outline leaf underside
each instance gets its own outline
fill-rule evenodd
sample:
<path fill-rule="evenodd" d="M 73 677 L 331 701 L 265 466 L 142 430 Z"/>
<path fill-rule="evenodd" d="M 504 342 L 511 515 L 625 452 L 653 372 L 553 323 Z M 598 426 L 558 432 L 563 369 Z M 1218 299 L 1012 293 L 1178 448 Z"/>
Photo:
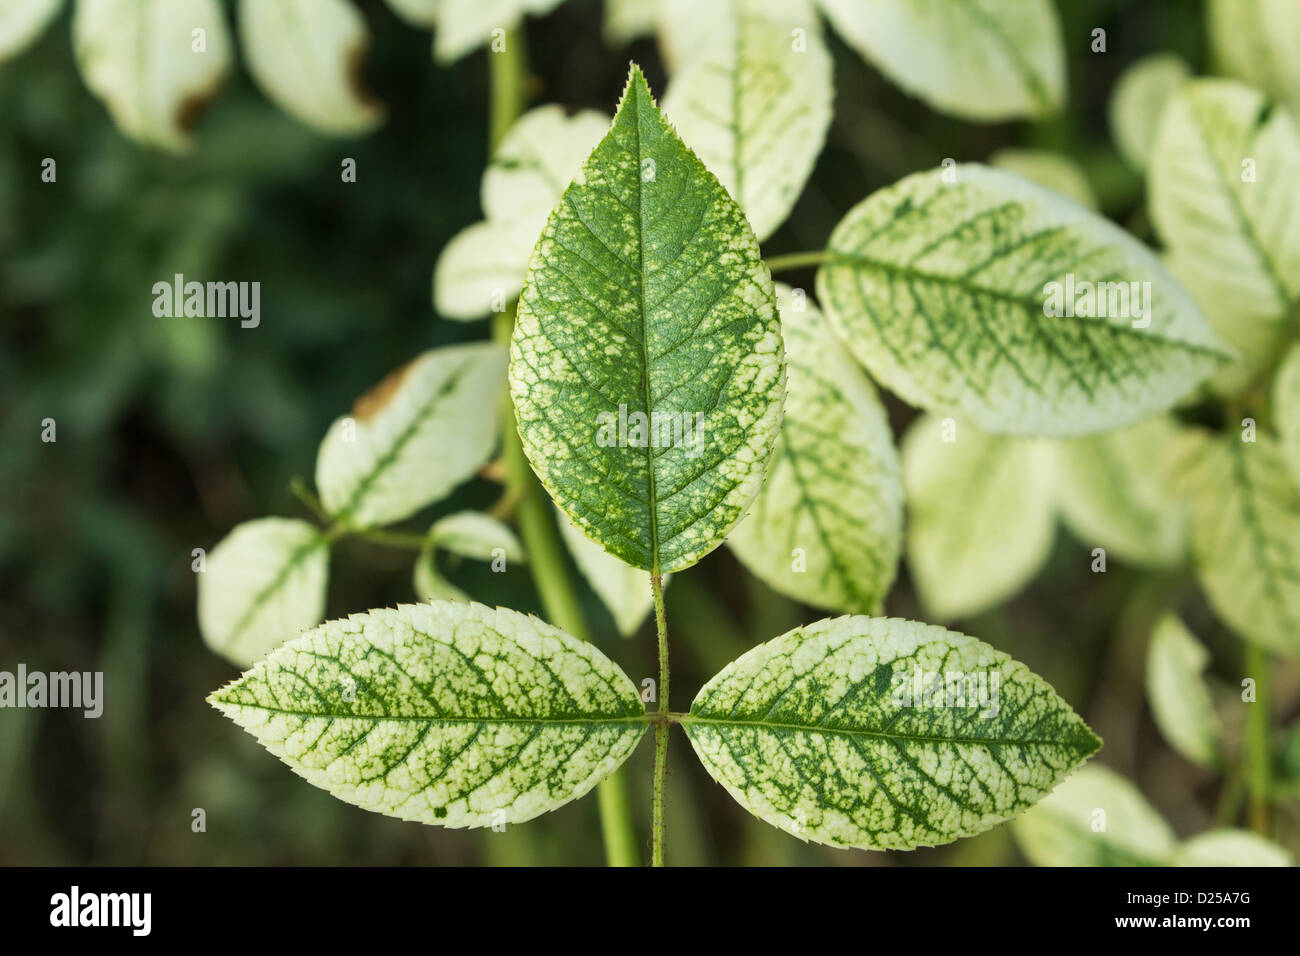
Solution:
<path fill-rule="evenodd" d="M 342 800 L 385 815 L 449 827 L 473 827 L 525 821 L 583 795 L 624 762 L 645 730 L 645 712 L 635 687 L 622 671 L 592 646 L 530 616 L 476 604 L 440 602 L 373 611 L 330 622 L 279 649 L 208 700 L 303 777 Z"/>
<path fill-rule="evenodd" d="M 706 770 L 752 813 L 801 838 L 840 847 L 900 849 L 939 844 L 981 832 L 1034 804 L 1097 749 L 1101 743 L 1052 688 L 1022 665 L 978 640 L 937 627 L 894 619 L 843 616 L 795 630 L 758 647 L 728 666 L 701 690 L 683 724 Z M 924 690 L 932 673 L 941 674 L 937 701 L 920 693 L 903 696 L 901 688 Z M 944 693 L 946 675 L 952 675 L 952 698 Z M 977 688 L 981 678 L 987 691 L 981 702 Z"/>

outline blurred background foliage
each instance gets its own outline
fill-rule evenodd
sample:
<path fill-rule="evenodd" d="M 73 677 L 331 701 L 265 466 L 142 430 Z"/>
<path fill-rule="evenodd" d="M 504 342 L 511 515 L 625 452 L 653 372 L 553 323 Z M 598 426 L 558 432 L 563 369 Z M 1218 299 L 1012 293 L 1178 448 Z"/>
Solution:
<path fill-rule="evenodd" d="M 480 217 L 477 189 L 487 157 L 488 73 L 484 50 L 442 68 L 430 58 L 428 34 L 405 25 L 379 0 L 359 3 L 374 37 L 365 80 L 390 113 L 375 135 L 341 142 L 312 133 L 269 103 L 239 69 L 197 125 L 194 151 L 176 158 L 128 142 L 84 86 L 73 62 L 67 10 L 33 47 L 0 68 L 0 670 L 104 670 L 106 707 L 99 721 L 65 710 L 0 710 L 0 864 L 598 864 L 603 858 L 594 797 L 504 833 L 445 831 L 368 814 L 304 783 L 203 702 L 236 671 L 204 648 L 196 628 L 191 549 L 209 548 L 238 522 L 268 514 L 310 517 L 288 490 L 295 475 L 310 479 L 318 443 L 330 421 L 393 368 L 427 347 L 488 336 L 487 325 L 440 321 L 429 302 L 435 256 L 455 233 Z M 765 253 L 821 248 L 842 214 L 872 191 L 947 157 L 979 161 L 1009 145 L 1056 150 L 1081 163 L 1105 213 L 1146 239 L 1141 179 L 1118 158 L 1106 127 L 1106 105 L 1120 71 L 1144 54 L 1168 49 L 1207 73 L 1202 3 L 1187 0 L 1061 0 L 1070 78 L 1067 110 L 1047 122 L 976 125 L 944 117 L 904 95 L 834 37 L 836 118 L 808 189 Z M 1171 603 L 1212 651 L 1212 669 L 1229 688 L 1239 685 L 1241 645 L 1212 618 L 1186 577 L 1150 576 L 1114 562 L 1107 574 L 1091 573 L 1089 551 L 1059 531 L 1053 559 L 1028 589 L 999 609 L 957 624 L 1027 664 L 1057 688 L 1107 741 L 1099 759 L 1135 781 L 1183 836 L 1228 822 L 1239 806 L 1221 779 L 1181 759 L 1154 730 L 1143 692 L 1144 647 L 1155 615 Z M 1006 827 L 942 848 L 903 854 L 844 852 L 801 843 L 748 817 L 704 773 L 677 734 L 670 763 L 669 850 L 673 863 L 894 865 L 1023 863 Z M 772 593 L 722 548 L 673 582 L 668 600 L 677 710 L 721 666 L 758 642 L 824 615 Z M 614 50 L 602 38 L 599 0 L 572 0 L 526 27 L 532 101 L 612 112 L 632 56 L 660 91 L 667 77 L 652 39 Z M 347 541 L 333 551 L 327 617 L 412 600 L 409 554 Z M 235 319 L 155 318 L 151 286 L 174 276 L 262 282 L 261 326 L 243 330 Z M 584 589 L 585 606 L 605 651 L 638 680 L 654 670 L 652 635 L 621 641 L 603 607 Z M 526 571 L 500 576 L 466 564 L 456 581 L 484 602 L 540 611 Z M 1286 727 L 1300 708 L 1300 672 L 1291 664 L 1273 675 L 1273 722 Z M 650 747 L 643 745 L 628 764 L 639 821 L 648 821 Z M 489 505 L 495 488 L 476 478 L 433 513 Z M 903 568 L 885 609 L 889 614 L 925 620 Z M 1300 823 L 1294 806 L 1279 809 L 1275 833 L 1295 854 Z M 896 436 L 913 413 L 890 399 Z M 357 183 L 339 182 L 344 157 L 357 160 Z M 43 158 L 57 160 L 57 184 L 40 182 Z M 1107 52 L 1089 51 L 1093 28 L 1107 30 Z M 56 419 L 57 443 L 41 443 L 42 419 Z M 206 811 L 206 833 L 191 831 L 193 809 Z M 812 272 L 782 277 L 810 289 Z"/>

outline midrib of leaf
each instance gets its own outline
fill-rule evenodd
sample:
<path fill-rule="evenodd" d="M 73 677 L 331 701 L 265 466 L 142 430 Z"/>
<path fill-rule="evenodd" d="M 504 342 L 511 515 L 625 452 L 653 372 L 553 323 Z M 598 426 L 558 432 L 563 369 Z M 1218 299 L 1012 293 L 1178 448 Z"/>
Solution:
<path fill-rule="evenodd" d="M 395 463 L 404 447 L 433 412 L 440 401 L 453 390 L 465 373 L 469 361 L 467 360 L 451 371 L 442 385 L 401 433 L 397 437 L 391 448 L 378 458 L 374 466 L 359 482 L 347 502 L 340 511 L 340 517 L 350 516 L 379 477 Z M 376 415 L 383 414 L 381 409 Z"/>
<path fill-rule="evenodd" d="M 1254 502 L 1254 486 L 1249 477 L 1244 458 L 1244 450 L 1230 443 L 1233 472 L 1242 490 L 1242 516 L 1252 550 L 1265 573 L 1261 575 L 1265 592 L 1280 616 L 1287 619 L 1287 625 L 1292 631 L 1300 632 L 1300 620 L 1293 619 L 1287 602 L 1276 586 L 1278 577 L 1295 578 L 1296 570 L 1288 567 L 1279 567 L 1273 558 L 1273 549 L 1269 537 L 1265 535 Z"/>
<path fill-rule="evenodd" d="M 890 263 L 857 253 L 851 254 L 829 250 L 824 265 L 829 266 L 844 265 L 878 270 L 911 281 L 919 281 L 954 287 L 977 297 L 985 297 L 1018 307 L 1033 315 L 1042 311 L 1042 302 L 1035 298 L 1025 297 L 980 286 L 954 277 L 933 273 L 907 265 Z M 1211 347 L 1143 332 L 1132 337 L 1144 343 L 1165 345 L 1221 359 L 1228 358 L 1220 351 Z M 1129 326 L 1112 324 L 1105 321 L 1075 315 L 1074 319 L 1081 325 L 1099 328 L 1117 335 L 1128 335 L 1132 331 Z"/>
<path fill-rule="evenodd" d="M 352 714 L 323 711 L 311 711 L 232 701 L 221 700 L 222 705 L 244 708 L 305 719 L 354 720 L 381 722 L 411 722 L 450 725 L 510 724 L 552 726 L 600 726 L 624 724 L 650 724 L 659 718 L 649 712 L 643 715 L 622 717 L 578 716 L 567 718 L 500 717 L 496 716 L 466 717 L 387 714 Z"/>
<path fill-rule="evenodd" d="M 1189 100 L 1188 105 L 1212 168 L 1220 178 L 1220 183 L 1240 228 L 1252 247 L 1256 250 L 1284 310 L 1292 306 L 1292 297 L 1284 284 L 1268 251 L 1260 241 L 1242 206 L 1229 178 L 1221 167 L 1200 111 L 1193 100 Z M 1251 142 L 1257 138 L 1258 127 L 1251 129 Z"/>
<path fill-rule="evenodd" d="M 641 92 L 630 79 L 629 86 L 636 138 L 637 155 L 634 173 L 637 183 L 638 225 L 636 238 L 638 262 L 637 282 L 640 301 L 641 333 L 642 385 L 646 414 L 652 416 L 654 407 L 651 388 L 649 342 L 649 315 L 646 294 L 644 247 L 644 234 L 647 222 L 645 207 L 641 115 Z M 653 443 L 646 441 L 647 478 L 647 505 L 649 516 L 650 548 L 653 574 L 659 574 L 659 533 L 654 452 Z"/>
<path fill-rule="evenodd" d="M 990 17 L 972 0 L 962 0 L 962 4 L 968 11 L 974 21 L 997 39 L 1007 52 L 1025 83 L 1027 90 L 1040 110 L 1047 111 L 1053 106 L 1050 94 L 1041 80 L 996 20 Z"/>
<path fill-rule="evenodd" d="M 822 724 L 800 724 L 762 719 L 720 718 L 704 717 L 689 714 L 680 716 L 680 721 L 684 726 L 693 724 L 700 725 L 751 729 L 756 727 L 775 732 L 790 732 L 870 738 L 898 742 L 929 744 L 965 744 L 985 746 L 992 748 L 1007 746 L 1042 746 L 1065 750 L 1074 749 L 1070 741 L 1030 738 L 991 738 L 912 735 L 880 730 L 870 730 Z"/>
<path fill-rule="evenodd" d="M 326 544 L 324 537 L 318 534 L 316 538 L 299 546 L 288 557 L 276 576 L 256 594 L 242 615 L 238 618 L 229 635 L 232 650 L 237 647 L 243 632 L 256 614 L 282 585 L 289 575 L 310 553 Z M 295 635 L 286 635 L 286 640 Z"/>

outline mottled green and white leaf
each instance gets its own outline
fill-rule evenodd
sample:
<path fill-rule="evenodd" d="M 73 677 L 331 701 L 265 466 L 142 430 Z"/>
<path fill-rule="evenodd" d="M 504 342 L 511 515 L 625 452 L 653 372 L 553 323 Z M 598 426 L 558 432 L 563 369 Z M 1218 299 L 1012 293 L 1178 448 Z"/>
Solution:
<path fill-rule="evenodd" d="M 1156 624 L 1151 635 L 1146 664 L 1146 687 L 1154 721 L 1173 748 L 1193 762 L 1208 767 L 1216 766 L 1220 759 L 1220 740 L 1222 729 L 1204 678 L 1204 672 L 1209 661 L 1209 653 L 1174 614 L 1166 614 Z"/>
<path fill-rule="evenodd" d="M 824 620 L 762 644 L 726 667 L 701 690 L 682 724 L 707 771 L 743 806 L 767 822 L 801 838 L 840 847 L 903 849 L 944 843 L 983 831 L 1028 809 L 1099 748 L 1101 742 L 1050 686 L 1020 663 L 976 639 L 935 626 L 900 620 L 856 616 Z"/>
<path fill-rule="evenodd" d="M 444 347 L 426 352 L 390 375 L 355 403 L 352 413 L 334 421 L 318 452 L 316 479 L 323 507 L 331 514 L 358 528 L 395 522 L 442 498 L 481 467 L 495 447 L 505 355 L 502 348 L 487 343 Z"/>
<path fill-rule="evenodd" d="M 1291 346 L 1278 368 L 1272 389 L 1272 409 L 1278 432 L 1280 447 L 1288 465 L 1295 484 L 1300 485 L 1300 342 Z"/>
<path fill-rule="evenodd" d="M 1201 79 L 1186 83 L 1165 109 L 1151 154 L 1148 184 L 1152 217 L 1171 254 L 1182 258 L 1188 271 L 1199 273 L 1201 284 L 1214 285 L 1216 299 L 1231 302 L 1235 313 L 1276 321 L 1285 317 L 1300 299 L 1300 219 L 1289 212 L 1300 203 L 1300 135 L 1290 114 L 1253 89 L 1235 81 Z"/>
<path fill-rule="evenodd" d="M 1013 174 L 974 164 L 914 174 L 860 203 L 840 222 L 829 240 L 829 259 L 818 272 L 818 298 L 851 350 L 880 383 L 914 405 L 945 414 L 962 414 L 986 432 L 1065 437 L 1120 427 L 1171 407 L 1225 361 L 1221 342 L 1192 299 L 1148 249 L 1116 225 L 1049 190 Z"/>
<path fill-rule="evenodd" d="M 811 0 L 741 0 L 701 4 L 692 0 L 668 0 L 669 8 L 686 7 L 676 15 L 681 30 L 699 31 L 699 39 L 685 41 L 696 54 L 679 66 L 664 97 L 664 111 L 684 139 L 744 210 L 758 240 L 763 241 L 784 221 L 802 191 L 823 146 L 832 111 L 833 90 L 830 59 Z"/>
<path fill-rule="evenodd" d="M 1212 867 L 1288 867 L 1294 865 L 1293 859 L 1288 851 L 1273 841 L 1250 831 L 1230 829 L 1212 831 L 1198 835 L 1184 842 L 1178 849 L 1172 861 L 1177 866 Z"/>
<path fill-rule="evenodd" d="M 1058 112 L 1065 100 L 1066 76 L 1061 27 L 1051 0 L 852 0 L 819 0 L 822 9 L 845 41 L 899 87 L 943 112 L 974 121 L 990 122 L 1018 118 L 1039 118 Z"/>
<path fill-rule="evenodd" d="M 1145 170 L 1162 113 L 1170 100 L 1191 75 L 1190 69 L 1182 58 L 1175 53 L 1161 52 L 1148 55 L 1136 61 L 1123 72 L 1116 83 L 1109 105 L 1108 116 L 1111 133 L 1119 152 L 1129 164 L 1139 171 Z"/>
<path fill-rule="evenodd" d="M 1036 866 L 1168 866 L 1178 844 L 1172 829 L 1131 782 L 1106 767 L 1092 764 L 1068 778 L 1037 806 L 1012 823 L 1012 833 L 1025 856 Z"/>
<path fill-rule="evenodd" d="M 746 567 L 776 590 L 807 604 L 846 612 L 877 613 L 895 577 L 902 543 L 902 488 L 899 462 L 885 410 L 872 384 L 833 337 L 821 313 L 802 291 L 777 283 L 776 289 L 788 366 L 788 387 L 783 424 L 766 480 L 748 515 L 727 539 L 729 546 Z"/>
<path fill-rule="evenodd" d="M 1005 148 L 992 155 L 989 160 L 991 165 L 1030 180 L 1061 194 L 1094 211 L 1098 205 L 1095 194 L 1081 166 L 1071 158 L 1045 150 L 1013 148 Z"/>
<path fill-rule="evenodd" d="M 540 15 L 549 13 L 563 0 L 442 0 L 438 15 L 438 24 L 433 54 L 440 63 L 451 63 L 480 47 L 508 41 L 509 32 L 522 23 L 525 14 Z M 488 55 L 498 52 L 496 48 L 491 48 Z"/>
<path fill-rule="evenodd" d="M 354 136 L 369 133 L 384 120 L 385 108 L 360 85 L 361 70 L 370 44 L 369 30 L 361 13 L 349 0 L 240 0 L 238 11 L 240 41 L 249 72 L 269 98 L 300 121 L 321 132 L 337 136 Z"/>
<path fill-rule="evenodd" d="M 0 61 L 16 56 L 34 42 L 42 34 L 49 23 L 62 7 L 63 0 L 0 0 Z"/>
<path fill-rule="evenodd" d="M 140 143 L 180 152 L 190 145 L 189 130 L 204 107 L 215 96 L 231 63 L 231 43 L 223 9 L 217 0 L 79 0 L 74 8 L 73 39 L 77 61 L 86 85 L 94 95 L 104 101 L 118 128 Z"/>
<path fill-rule="evenodd" d="M 452 239 L 439 258 L 434 275 L 434 303 L 439 313 L 452 319 L 477 319 L 518 296 L 535 243 L 560 196 L 592 149 L 609 128 L 609 117 L 588 109 L 568 118 L 561 107 L 551 105 L 537 108 L 520 117 L 500 143 L 483 177 L 481 197 L 486 219 L 467 228 Z"/>
<path fill-rule="evenodd" d="M 1180 491 L 1191 499 L 1192 547 L 1197 576 L 1215 612 L 1240 636 L 1270 648 L 1293 654 L 1300 652 L 1300 487 L 1292 480 L 1276 440 L 1261 431 L 1253 442 L 1242 441 L 1239 427 L 1229 423 L 1230 432 L 1218 439 L 1187 443 L 1187 452 L 1176 457 L 1170 471 L 1181 476 Z"/>
<path fill-rule="evenodd" d="M 206 557 L 206 570 L 198 576 L 198 617 L 201 634 L 211 650 L 244 667 L 321 621 L 324 612 L 328 571 L 328 542 L 319 530 L 301 521 L 274 517 L 249 521 L 235 527 Z"/>
<path fill-rule="evenodd" d="M 1124 429 L 1063 441 L 1056 446 L 1056 470 L 1057 498 L 1062 516 L 1073 534 L 1089 549 L 1099 547 L 1125 561 L 1154 568 L 1181 564 L 1187 552 L 1185 509 L 1172 493 L 1160 465 L 1178 431 L 1178 424 L 1168 416 L 1157 416 Z"/>
<path fill-rule="evenodd" d="M 1300 6 L 1290 0 L 1208 0 L 1208 32 L 1216 70 L 1245 81 L 1287 104 L 1293 110 L 1300 110 L 1300 63 L 1295 54 L 1300 45 Z"/>
<path fill-rule="evenodd" d="M 743 212 L 664 120 L 635 65 L 612 127 L 557 205 L 534 253 L 519 305 L 511 351 L 510 382 L 524 451 L 555 501 L 591 539 L 629 564 L 658 573 L 685 568 L 716 547 L 739 521 L 760 488 L 780 424 L 784 371 L 779 323 L 771 280 Z"/>
<path fill-rule="evenodd" d="M 902 472 L 908 510 L 905 553 L 921 602 L 930 614 L 944 620 L 976 614 L 995 606 L 1017 593 L 1041 568 L 1050 554 L 1055 529 L 1054 464 L 1051 445 L 1039 441 L 988 435 L 963 422 L 926 415 L 913 422 L 902 442 Z"/>
<path fill-rule="evenodd" d="M 308 781 L 347 802 L 386 815 L 453 828 L 524 822 L 581 796 L 616 769 L 632 751 L 646 727 L 644 706 L 629 678 L 594 647 L 535 618 L 476 604 L 440 602 L 372 611 L 323 625 L 278 650 L 208 700 Z"/>

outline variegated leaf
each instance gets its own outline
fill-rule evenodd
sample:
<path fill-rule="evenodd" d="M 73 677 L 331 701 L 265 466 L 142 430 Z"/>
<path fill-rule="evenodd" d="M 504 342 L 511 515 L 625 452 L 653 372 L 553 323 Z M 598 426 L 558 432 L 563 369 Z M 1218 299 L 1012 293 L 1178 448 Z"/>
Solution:
<path fill-rule="evenodd" d="M 347 802 L 385 815 L 453 828 L 524 822 L 581 796 L 616 769 L 632 751 L 647 725 L 643 703 L 628 677 L 594 647 L 535 618 L 481 605 L 442 601 L 373 611 L 323 625 L 278 650 L 208 700 L 308 781 Z"/>
<path fill-rule="evenodd" d="M 799 628 L 755 648 L 725 668 L 702 689 L 682 723 L 705 768 L 741 805 L 771 824 L 804 839 L 841 847 L 903 849 L 944 843 L 984 831 L 1033 805 L 1099 748 L 1101 742 L 1049 685 L 1012 658 L 973 638 L 938 627 L 895 619 L 842 617 Z"/>

